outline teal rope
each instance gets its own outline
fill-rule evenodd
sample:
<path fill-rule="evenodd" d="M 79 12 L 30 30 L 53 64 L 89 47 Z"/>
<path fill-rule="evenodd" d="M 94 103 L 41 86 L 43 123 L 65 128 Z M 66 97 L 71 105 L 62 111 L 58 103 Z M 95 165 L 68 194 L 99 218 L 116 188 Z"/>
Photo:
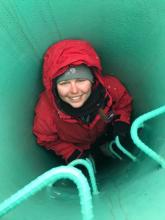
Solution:
<path fill-rule="evenodd" d="M 115 158 L 115 157 L 121 160 L 122 160 L 122 157 L 116 152 L 115 151 L 113 148 L 113 144 L 117 144 L 116 143 L 116 141 L 114 140 L 109 143 L 107 143 L 106 147 L 108 147 L 108 149 L 111 153 L 112 151 L 112 157 Z M 118 145 L 116 145 L 116 146 L 117 146 Z M 114 155 L 115 155 L 115 156 L 114 157 Z"/>
<path fill-rule="evenodd" d="M 92 168 L 93 166 L 94 175 L 97 171 L 96 168 L 95 161 L 92 155 L 89 155 L 88 159 L 87 157 L 86 160 L 87 161 L 91 164 Z"/>
<path fill-rule="evenodd" d="M 151 149 L 145 144 L 142 142 L 138 136 L 138 128 L 140 128 L 142 126 L 144 122 L 157 116 L 161 114 L 165 113 L 165 105 L 154 110 L 144 114 L 137 118 L 133 123 L 131 127 L 131 136 L 135 145 L 139 148 L 150 157 L 158 163 L 164 168 L 165 168 L 165 159 Z"/>
<path fill-rule="evenodd" d="M 133 155 L 122 146 L 119 140 L 119 139 L 118 135 L 115 139 L 116 146 L 126 155 L 133 161 L 135 161 L 133 162 L 137 161 L 136 157 Z"/>
<path fill-rule="evenodd" d="M 70 165 L 67 166 L 72 166 L 81 165 L 85 166 L 89 174 L 90 179 L 92 188 L 93 194 L 95 194 L 95 195 L 99 193 L 98 190 L 95 177 L 93 167 L 91 163 L 90 162 L 83 159 L 77 159 L 75 160 L 68 164 Z"/>
<path fill-rule="evenodd" d="M 113 151 L 113 144 L 117 145 L 115 146 L 117 147 L 122 151 L 120 152 L 124 152 L 122 153 L 126 155 L 134 162 L 137 161 L 137 158 L 122 146 L 119 140 L 119 138 L 120 137 L 116 136 L 115 140 L 111 141 L 108 145 L 108 149 L 109 149 L 111 153 L 112 151 L 112 156 L 114 155 L 115 157 L 121 160 L 122 160 L 122 157 L 116 152 L 115 151 L 114 149 Z"/>
<path fill-rule="evenodd" d="M 76 184 L 79 191 L 80 200 L 81 208 L 81 212 L 83 216 L 83 220 L 92 220 L 93 218 L 93 214 L 92 199 L 90 191 L 90 188 L 86 178 L 85 177 L 82 173 L 81 171 L 76 168 L 67 166 L 59 166 L 61 167 L 54 168 L 46 172 L 34 180 L 23 188 L 17 192 L 0 204 L 0 217 L 4 215 L 11 210 L 27 199 L 35 194 L 47 186 L 54 183 L 55 182 L 60 179 L 64 178 L 68 178 L 74 182 Z"/>

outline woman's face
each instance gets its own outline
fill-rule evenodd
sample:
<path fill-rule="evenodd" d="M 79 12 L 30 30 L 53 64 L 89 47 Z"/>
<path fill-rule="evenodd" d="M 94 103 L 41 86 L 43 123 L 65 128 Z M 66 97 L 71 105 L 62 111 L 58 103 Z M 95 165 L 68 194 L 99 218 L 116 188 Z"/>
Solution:
<path fill-rule="evenodd" d="M 57 84 L 57 90 L 60 97 L 63 101 L 69 104 L 74 108 L 78 108 L 82 106 L 84 106 L 83 105 L 90 95 L 91 94 L 92 82 L 86 79 L 70 79 L 72 80 L 61 81 L 61 82 Z"/>

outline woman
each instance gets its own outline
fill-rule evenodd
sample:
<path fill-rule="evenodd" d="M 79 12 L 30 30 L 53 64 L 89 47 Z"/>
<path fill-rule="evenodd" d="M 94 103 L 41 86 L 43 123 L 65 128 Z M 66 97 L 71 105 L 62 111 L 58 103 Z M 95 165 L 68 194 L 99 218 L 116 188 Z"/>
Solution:
<path fill-rule="evenodd" d="M 43 81 L 45 89 L 41 94 L 36 107 L 33 131 L 37 138 L 38 144 L 43 146 L 52 151 L 57 155 L 61 157 L 68 163 L 74 159 L 88 157 L 92 152 L 93 156 L 97 152 L 99 148 L 106 154 L 112 154 L 104 147 L 106 142 L 113 139 L 118 135 L 121 143 L 124 143 L 129 133 L 132 97 L 128 94 L 126 89 L 116 77 L 107 75 L 103 77 L 101 74 L 102 73 L 102 69 L 98 55 L 89 42 L 82 40 L 63 40 L 49 47 L 44 57 L 43 72 Z"/>

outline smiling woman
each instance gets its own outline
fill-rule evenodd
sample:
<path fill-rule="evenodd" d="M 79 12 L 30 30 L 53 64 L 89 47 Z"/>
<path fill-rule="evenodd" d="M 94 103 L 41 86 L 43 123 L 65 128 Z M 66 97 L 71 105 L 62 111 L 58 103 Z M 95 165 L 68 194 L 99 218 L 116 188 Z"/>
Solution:
<path fill-rule="evenodd" d="M 92 84 L 93 80 L 93 75 L 89 68 L 87 66 L 83 65 L 79 65 L 79 66 L 69 68 L 63 75 L 58 77 L 55 83 L 57 83 L 57 91 L 59 95 L 60 98 L 65 102 L 69 104 L 74 108 L 78 108 L 82 106 L 89 97 L 91 93 Z"/>
<path fill-rule="evenodd" d="M 86 79 L 75 79 L 71 80 L 63 81 L 57 84 L 57 90 L 60 98 L 65 102 L 71 105 L 72 107 L 77 108 L 81 107 L 89 97 L 91 93 L 91 89 L 92 85 L 90 81 Z"/>
<path fill-rule="evenodd" d="M 59 161 L 56 156 L 57 152 L 61 157 L 68 159 L 74 149 L 79 149 L 85 153 L 83 146 L 90 149 L 94 139 L 102 136 L 102 121 L 97 108 L 98 100 L 104 100 L 104 91 L 101 86 L 103 81 L 105 90 L 109 92 L 116 105 L 109 100 L 108 105 L 113 107 L 114 114 L 120 114 L 120 122 L 128 121 L 120 110 L 126 104 L 123 99 L 125 95 L 121 99 L 121 105 L 116 106 L 120 101 L 115 99 L 120 94 L 117 84 L 117 79 L 111 76 L 101 77 L 99 73 L 108 74 L 113 72 L 128 88 L 134 99 L 133 121 L 136 117 L 162 106 L 165 102 L 165 1 L 148 0 L 137 0 L 133 1 L 127 0 L 93 0 L 89 1 L 81 0 L 77 1 L 69 0 L 54 1 L 48 0 L 0 0 L 0 147 L 0 203 L 31 181 L 51 168 L 59 166 Z M 94 220 L 165 220 L 165 170 L 159 168 L 156 162 L 150 159 L 140 151 L 137 156 L 138 162 L 133 164 L 131 161 L 119 160 L 107 157 L 106 163 L 99 167 L 96 176 L 100 194 L 92 197 L 94 208 Z M 65 189 L 61 187 L 61 191 L 53 190 L 59 194 L 53 194 L 55 198 L 51 198 L 46 190 L 40 192 L 14 210 L 0 220 L 25 220 L 36 219 L 43 220 L 47 219 L 52 220 L 81 219 L 79 203 L 76 188 L 67 185 Z M 65 102 L 59 99 L 56 86 L 53 80 L 64 73 L 71 65 L 75 67 L 83 63 L 87 65 L 94 76 L 91 95 L 81 108 L 73 108 L 69 104 L 64 107 Z M 165 113 L 143 123 L 143 127 L 140 133 L 141 140 L 165 158 Z M 41 81 L 41 69 L 43 52 L 51 45 L 44 57 L 44 75 L 43 79 L 45 87 L 39 99 L 36 110 L 34 130 L 37 137 L 37 141 L 42 147 L 35 143 L 35 139 L 31 132 L 34 115 L 34 106 L 42 88 Z M 81 42 L 57 41 L 72 37 L 90 40 L 100 54 L 103 71 L 101 70 L 95 53 Z M 110 119 L 113 112 L 107 111 L 108 106 L 102 108 L 106 114 L 106 125 L 111 124 Z M 52 155 L 44 147 L 54 152 Z M 113 123 L 113 129 L 117 121 L 119 124 L 119 119 Z M 89 111 L 92 109 L 98 112 L 95 118 L 95 111 Z"/>
<path fill-rule="evenodd" d="M 96 160 L 96 152 L 105 154 L 104 146 L 106 146 L 106 142 L 118 136 L 119 136 L 121 142 L 128 140 L 131 110 L 131 105 L 132 99 L 125 88 L 118 79 L 113 76 L 106 76 L 104 77 L 101 75 L 102 69 L 99 57 L 89 42 L 82 40 L 63 40 L 51 46 L 47 51 L 44 58 L 44 64 L 43 79 L 45 87 L 45 91 L 41 95 L 36 108 L 33 131 L 37 138 L 37 142 L 41 145 L 45 147 L 64 159 L 66 163 L 78 158 L 91 157 L 91 153 Z M 107 152 L 106 156 L 110 156 L 110 152 Z"/>

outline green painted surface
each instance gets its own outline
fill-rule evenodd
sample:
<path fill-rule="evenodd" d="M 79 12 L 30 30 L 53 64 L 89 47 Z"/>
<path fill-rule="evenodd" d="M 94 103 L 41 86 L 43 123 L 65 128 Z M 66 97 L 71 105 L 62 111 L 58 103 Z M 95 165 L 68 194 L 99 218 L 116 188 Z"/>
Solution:
<path fill-rule="evenodd" d="M 31 0 L 27 1 L 19 0 L 0 0 L 0 7 L 0 101 L 0 153 L 1 157 L 0 162 L 0 203 L 19 189 L 50 168 L 58 165 L 53 156 L 36 145 L 35 140 L 31 132 L 34 108 L 39 94 L 42 89 L 41 80 L 42 56 L 47 47 L 56 41 L 67 38 L 81 38 L 91 41 L 100 55 L 104 69 L 104 73 L 113 73 L 123 81 L 134 97 L 134 117 L 163 105 L 165 90 L 164 82 L 165 56 L 165 2 L 153 0 L 122 1 L 98 0 L 63 0 L 59 1 L 47 0 Z M 154 219 L 165 220 L 164 204 L 165 190 L 165 170 L 159 169 L 157 164 L 142 153 L 139 153 L 139 163 L 112 161 L 97 174 L 100 192 L 99 196 L 94 196 L 94 211 L 96 220 L 135 220 Z M 2 218 L 8 220 L 26 220 L 39 218 L 43 220 L 47 219 L 51 220 L 58 219 L 63 220 L 68 219 L 81 219 L 79 201 L 75 190 L 68 188 L 68 194 L 52 199 L 47 191 L 43 191 L 32 198 Z M 165 127 L 164 122 L 165 116 L 162 115 L 146 123 L 141 135 L 142 140 L 165 158 Z"/>

